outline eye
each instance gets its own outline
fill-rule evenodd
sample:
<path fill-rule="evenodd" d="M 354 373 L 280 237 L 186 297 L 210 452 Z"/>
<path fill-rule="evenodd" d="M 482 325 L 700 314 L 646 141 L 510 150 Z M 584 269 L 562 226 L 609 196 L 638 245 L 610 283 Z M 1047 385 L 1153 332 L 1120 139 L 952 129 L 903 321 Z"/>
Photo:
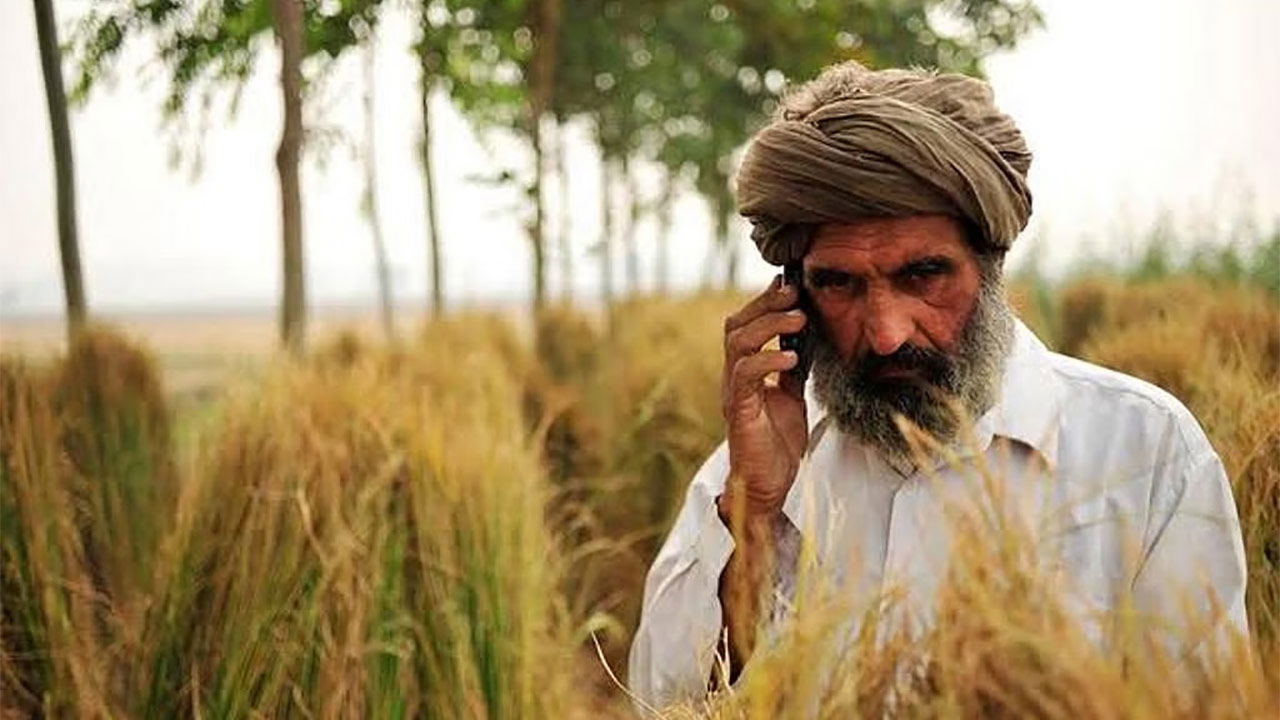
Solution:
<path fill-rule="evenodd" d="M 928 258 L 922 260 L 911 262 L 899 270 L 895 275 L 899 283 L 905 287 L 917 290 L 927 288 L 934 280 L 950 274 L 954 268 L 950 260 L 943 258 Z"/>
<path fill-rule="evenodd" d="M 859 278 L 847 272 L 822 268 L 815 268 L 808 273 L 806 279 L 806 286 L 814 292 L 825 293 L 852 294 L 858 292 L 864 282 Z"/>

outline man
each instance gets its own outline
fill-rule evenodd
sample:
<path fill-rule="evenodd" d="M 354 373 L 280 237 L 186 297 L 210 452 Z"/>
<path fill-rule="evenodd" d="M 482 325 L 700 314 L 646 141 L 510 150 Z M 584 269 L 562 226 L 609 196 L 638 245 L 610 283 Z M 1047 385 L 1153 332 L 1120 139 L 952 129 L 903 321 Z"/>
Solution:
<path fill-rule="evenodd" d="M 891 584 L 906 591 L 909 602 L 926 609 L 947 566 L 949 539 L 943 509 L 948 497 L 968 492 L 966 467 L 989 466 L 1010 485 L 1013 495 L 1042 509 L 1043 540 L 1069 579 L 1081 615 L 1130 603 L 1141 611 L 1174 616 L 1184 600 L 1222 611 L 1221 626 L 1245 631 L 1245 563 L 1236 510 L 1221 462 L 1196 421 L 1177 399 L 1142 381 L 1051 352 L 1012 315 L 1002 295 L 1001 268 L 1005 253 L 1030 216 L 1031 200 L 1025 178 L 1032 157 L 1015 125 L 994 107 L 988 85 L 970 77 L 898 70 L 874 72 L 850 62 L 833 67 L 783 100 L 777 119 L 754 138 L 737 177 L 739 209 L 754 224 L 753 239 L 767 262 L 803 262 L 803 290 L 777 281 L 726 320 L 722 397 L 728 437 L 695 475 L 686 502 L 647 579 L 641 622 L 630 653 L 630 688 L 651 707 L 704 695 L 724 637 L 735 669 L 750 657 L 765 598 L 787 594 L 801 536 L 810 534 L 820 566 L 841 591 L 869 599 Z M 799 358 L 769 341 L 812 325 L 813 371 L 806 385 L 792 373 Z M 911 425 L 936 441 L 933 452 L 921 452 L 905 431 Z M 798 310 L 801 291 L 808 294 L 809 313 Z"/>

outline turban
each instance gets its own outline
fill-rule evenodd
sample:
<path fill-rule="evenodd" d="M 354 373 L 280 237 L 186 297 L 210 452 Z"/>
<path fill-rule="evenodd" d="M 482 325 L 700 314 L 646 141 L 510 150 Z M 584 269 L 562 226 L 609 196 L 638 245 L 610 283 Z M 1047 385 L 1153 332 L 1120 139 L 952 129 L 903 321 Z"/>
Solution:
<path fill-rule="evenodd" d="M 981 235 L 973 241 L 988 249 L 1007 250 L 1031 215 L 1031 196 L 1025 179 L 1032 156 L 1014 122 L 995 107 L 988 84 L 969 76 L 902 70 L 870 71 L 853 61 L 834 66 L 784 99 L 776 118 L 753 138 L 737 174 L 738 211 L 753 223 L 752 238 L 766 261 L 779 265 L 801 258 L 807 251 L 813 226 L 827 222 L 845 222 L 862 217 L 944 214 L 966 221 Z"/>

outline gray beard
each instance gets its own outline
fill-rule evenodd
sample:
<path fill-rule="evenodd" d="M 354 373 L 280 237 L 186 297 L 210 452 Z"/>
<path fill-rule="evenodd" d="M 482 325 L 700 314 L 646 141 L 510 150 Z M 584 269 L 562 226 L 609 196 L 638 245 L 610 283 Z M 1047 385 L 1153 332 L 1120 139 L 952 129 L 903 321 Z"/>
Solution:
<path fill-rule="evenodd" d="M 956 438 L 963 422 L 976 420 L 992 406 L 998 393 L 1006 358 L 1013 343 L 1014 317 L 1005 300 L 998 270 L 984 270 L 979 293 L 954 355 L 909 346 L 887 357 L 921 369 L 923 378 L 907 380 L 873 380 L 868 377 L 869 366 L 884 358 L 862 358 L 846 363 L 824 330 L 815 333 L 812 373 L 816 398 L 825 406 L 839 430 L 867 444 L 895 467 L 914 465 L 915 454 L 906 436 L 900 431 L 895 418 L 899 415 L 946 447 Z"/>

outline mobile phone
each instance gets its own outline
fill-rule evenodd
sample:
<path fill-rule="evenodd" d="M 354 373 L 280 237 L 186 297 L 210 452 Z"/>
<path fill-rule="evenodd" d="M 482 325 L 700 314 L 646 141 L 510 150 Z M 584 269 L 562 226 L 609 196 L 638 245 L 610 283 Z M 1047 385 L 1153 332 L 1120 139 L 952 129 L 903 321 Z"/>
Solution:
<path fill-rule="evenodd" d="M 803 261 L 793 261 L 784 265 L 783 284 L 797 288 L 797 307 L 806 314 L 807 321 L 803 329 L 796 333 L 788 333 L 780 335 L 779 340 L 780 349 L 793 351 L 797 354 L 798 362 L 792 369 L 786 371 L 786 375 L 797 381 L 801 387 L 807 379 L 812 361 L 812 338 L 814 318 L 810 301 L 803 282 Z"/>

